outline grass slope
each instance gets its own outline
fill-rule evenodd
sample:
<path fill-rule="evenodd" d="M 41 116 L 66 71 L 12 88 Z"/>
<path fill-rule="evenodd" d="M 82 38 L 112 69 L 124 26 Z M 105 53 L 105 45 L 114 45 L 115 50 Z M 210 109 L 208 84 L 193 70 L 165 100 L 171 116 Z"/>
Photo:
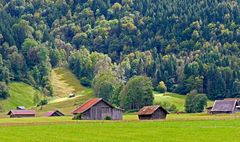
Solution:
<path fill-rule="evenodd" d="M 93 97 L 92 89 L 90 88 L 86 88 L 82 86 L 77 78 L 69 69 L 65 68 L 57 68 L 52 70 L 51 81 L 51 83 L 53 87 L 53 97 L 49 99 L 49 104 L 45 106 L 44 105 L 42 110 L 39 110 L 39 108 L 35 108 L 40 116 L 47 111 L 56 110 L 56 109 L 60 110 L 67 115 L 70 115 L 73 110 L 80 105 L 92 97 Z M 73 91 L 76 95 L 76 97 L 72 98 L 68 98 L 69 93 L 72 93 Z"/>
<path fill-rule="evenodd" d="M 201 120 L 202 114 L 187 114 L 181 118 L 174 114 L 169 115 L 172 119 L 164 121 L 135 121 L 131 120 L 121 121 L 73 121 L 70 117 L 52 118 L 32 118 L 10 119 L 0 119 L 0 126 L 5 129 L 0 129 L 0 137 L 1 141 L 16 142 L 14 141 L 23 142 L 27 141 L 30 142 L 41 142 L 43 141 L 56 142 L 96 142 L 147 142 L 145 141 L 154 142 L 191 142 L 195 141 L 210 142 L 217 142 L 222 141 L 226 142 L 239 141 L 240 121 L 239 114 L 235 115 L 220 115 L 218 116 L 208 115 L 209 119 Z M 185 118 L 191 118 L 194 120 L 187 120 Z"/>
<path fill-rule="evenodd" d="M 154 92 L 154 103 L 161 103 L 165 102 L 169 104 L 173 104 L 177 107 L 178 111 L 184 111 L 184 106 L 186 97 L 185 95 L 181 95 L 174 93 L 167 92 L 163 94 L 156 92 Z M 210 106 L 214 103 L 212 101 L 208 101 L 208 106 Z"/>
<path fill-rule="evenodd" d="M 51 79 L 51 83 L 53 87 L 53 96 L 60 97 L 68 97 L 69 94 L 73 92 L 77 94 L 77 95 L 81 94 L 81 92 L 85 89 L 82 85 L 81 87 L 80 81 L 77 78 L 69 69 L 65 68 L 57 68 L 52 70 Z"/>
<path fill-rule="evenodd" d="M 15 106 L 20 106 L 31 107 L 36 105 L 36 102 L 34 102 L 34 97 L 37 95 L 40 99 L 43 95 L 40 92 L 40 91 L 32 87 L 31 86 L 24 83 L 16 82 L 12 82 L 9 84 L 9 88 L 10 96 L 8 99 L 4 100 L 0 100 L 0 104 L 2 108 L 2 111 L 8 111 L 9 109 L 13 109 L 17 107 Z"/>

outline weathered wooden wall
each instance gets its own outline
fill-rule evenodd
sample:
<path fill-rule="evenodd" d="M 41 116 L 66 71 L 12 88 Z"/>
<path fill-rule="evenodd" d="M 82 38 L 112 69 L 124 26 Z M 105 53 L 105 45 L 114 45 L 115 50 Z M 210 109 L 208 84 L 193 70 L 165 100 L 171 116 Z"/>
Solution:
<path fill-rule="evenodd" d="M 92 107 L 88 110 L 83 113 L 82 112 L 81 118 L 84 120 L 103 120 L 108 116 L 112 118 L 112 120 L 122 120 L 122 110 L 117 109 L 113 108 L 104 102 L 102 101 L 98 103 Z"/>

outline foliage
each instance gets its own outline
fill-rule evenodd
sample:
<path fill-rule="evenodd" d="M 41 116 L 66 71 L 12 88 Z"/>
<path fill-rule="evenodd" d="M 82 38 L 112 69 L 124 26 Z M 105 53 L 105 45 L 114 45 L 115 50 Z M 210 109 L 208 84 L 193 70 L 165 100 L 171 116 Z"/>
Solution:
<path fill-rule="evenodd" d="M 202 112 L 204 111 L 204 107 L 207 106 L 207 99 L 206 95 L 202 94 L 199 94 L 191 92 L 191 93 L 188 94 L 186 98 L 185 107 L 185 111 L 188 113 L 197 113 Z"/>
<path fill-rule="evenodd" d="M 78 114 L 74 115 L 75 116 L 71 119 L 74 120 L 81 120 L 82 118 L 81 119 L 81 114 Z"/>
<path fill-rule="evenodd" d="M 106 120 L 111 120 L 113 119 L 109 116 L 107 116 L 103 119 Z"/>
<path fill-rule="evenodd" d="M 121 83 L 113 72 L 109 71 L 105 71 L 107 72 L 101 72 L 97 74 L 93 80 L 92 86 L 94 91 L 94 94 L 98 97 L 102 98 L 110 102 L 115 103 L 113 102 L 118 102 L 118 92 L 117 90 L 121 87 Z"/>
<path fill-rule="evenodd" d="M 159 81 L 158 87 L 157 85 L 156 90 L 160 92 L 161 93 L 165 93 L 167 90 L 167 88 L 164 82 L 162 80 L 160 83 Z"/>
<path fill-rule="evenodd" d="M 196 90 L 200 93 L 206 94 L 209 99 L 222 99 L 228 97 L 238 97 L 239 88 L 236 82 L 240 79 L 240 52 L 239 48 L 240 36 L 240 7 L 239 1 L 223 0 L 205 0 L 200 2 L 183 0 L 174 1 L 164 0 L 124 0 L 120 1 L 108 0 L 95 0 L 91 1 L 87 0 L 78 1 L 68 0 L 46 1 L 42 0 L 30 1 L 2 0 L 0 4 L 0 81 L 8 83 L 11 81 L 23 81 L 37 88 L 43 88 L 51 94 L 51 90 L 49 79 L 51 67 L 57 67 L 63 65 L 67 65 L 79 79 L 86 77 L 91 82 L 100 68 L 95 68 L 99 60 L 110 58 L 113 65 L 117 72 L 118 77 L 123 83 L 127 82 L 130 78 L 136 75 L 147 76 L 151 78 L 154 88 L 157 88 L 160 81 L 164 82 L 168 91 L 186 94 L 192 90 Z"/>
<path fill-rule="evenodd" d="M 7 86 L 4 82 L 0 82 L 0 98 L 5 99 L 9 96 L 9 91 Z"/>
<path fill-rule="evenodd" d="M 82 77 L 80 80 L 80 82 L 83 86 L 90 87 L 91 87 L 91 80 L 90 80 L 86 77 Z"/>
<path fill-rule="evenodd" d="M 143 76 L 135 76 L 131 78 L 123 88 L 121 92 L 119 97 L 120 99 L 120 107 L 126 110 L 130 110 L 139 109 L 146 105 L 152 105 L 153 103 L 153 99 L 152 84 L 151 80 L 147 77 Z"/>
<path fill-rule="evenodd" d="M 172 104 L 168 102 L 157 102 L 153 104 L 155 105 L 159 105 L 169 112 L 174 112 L 174 113 L 179 111 L 176 106 L 175 104 Z"/>
<path fill-rule="evenodd" d="M 38 106 L 43 106 L 48 104 L 48 100 L 46 99 L 44 99 L 40 101 L 37 105 Z"/>

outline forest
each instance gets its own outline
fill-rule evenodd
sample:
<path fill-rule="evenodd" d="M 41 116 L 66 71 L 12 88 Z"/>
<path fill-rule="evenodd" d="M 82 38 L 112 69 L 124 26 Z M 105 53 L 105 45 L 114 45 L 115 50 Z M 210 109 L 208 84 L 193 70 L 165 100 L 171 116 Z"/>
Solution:
<path fill-rule="evenodd" d="M 84 86 L 92 87 L 95 91 L 97 96 L 102 97 L 116 104 L 121 104 L 131 109 L 138 108 L 137 104 L 127 104 L 127 100 L 132 99 L 127 94 L 137 90 L 139 95 L 144 95 L 140 92 L 149 92 L 149 87 L 143 88 L 133 88 L 139 84 L 144 84 L 157 90 L 159 85 L 163 85 L 167 91 L 186 94 L 193 90 L 206 94 L 209 99 L 219 99 L 240 97 L 240 0 L 235 0 L 0 0 L 0 98 L 7 98 L 7 84 L 11 81 L 22 81 L 37 88 L 50 97 L 52 93 L 52 87 L 49 81 L 50 69 L 60 66 L 68 66 L 79 79 Z M 133 97 L 138 102 L 138 96 Z M 150 102 L 154 98 L 149 98 Z"/>

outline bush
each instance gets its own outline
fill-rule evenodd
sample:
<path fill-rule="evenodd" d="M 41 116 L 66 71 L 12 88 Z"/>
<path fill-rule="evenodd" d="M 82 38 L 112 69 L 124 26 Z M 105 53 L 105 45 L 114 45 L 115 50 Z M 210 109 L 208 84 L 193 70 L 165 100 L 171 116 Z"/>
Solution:
<path fill-rule="evenodd" d="M 7 86 L 4 82 L 0 82 L 0 98 L 4 99 L 8 99 L 6 98 L 9 97 L 9 91 Z"/>
<path fill-rule="evenodd" d="M 207 106 L 207 96 L 204 94 L 198 94 L 194 91 L 192 91 L 188 94 L 187 95 L 185 103 L 185 111 L 188 113 L 199 113 L 204 111 L 204 107 Z"/>
<path fill-rule="evenodd" d="M 91 80 L 90 80 L 86 77 L 82 77 L 80 80 L 80 82 L 83 86 L 90 87 L 91 87 Z"/>
<path fill-rule="evenodd" d="M 45 100 L 42 100 L 39 102 L 37 106 L 43 106 L 48 104 L 48 100 L 47 99 L 43 99 Z"/>
<path fill-rule="evenodd" d="M 109 116 L 107 116 L 103 119 L 107 120 L 111 120 L 113 119 Z"/>
<path fill-rule="evenodd" d="M 73 115 L 75 116 L 71 119 L 74 120 L 82 120 L 81 115 L 82 114 L 76 114 L 78 115 Z"/>
<path fill-rule="evenodd" d="M 159 83 L 159 84 L 156 88 L 157 91 L 161 93 L 165 93 L 167 90 L 167 88 L 164 82 L 162 81 L 160 82 Z"/>

